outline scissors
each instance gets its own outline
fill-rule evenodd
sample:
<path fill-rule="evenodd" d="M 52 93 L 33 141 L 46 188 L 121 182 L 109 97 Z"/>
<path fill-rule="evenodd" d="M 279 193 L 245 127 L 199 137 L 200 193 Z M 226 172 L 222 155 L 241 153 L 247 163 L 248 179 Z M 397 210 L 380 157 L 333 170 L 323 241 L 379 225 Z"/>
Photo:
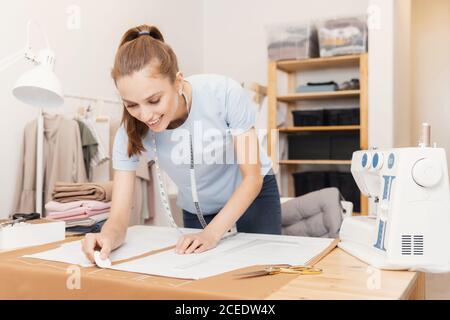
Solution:
<path fill-rule="evenodd" d="M 314 267 L 308 266 L 302 266 L 280 265 L 269 266 L 264 268 L 264 269 L 246 273 L 240 274 L 238 275 L 242 278 L 247 278 L 263 276 L 268 275 L 272 275 L 282 273 L 290 274 L 307 275 L 313 275 L 322 273 L 322 269 Z"/>
<path fill-rule="evenodd" d="M 0 223 L 0 227 L 11 226 L 12 226 L 18 223 L 27 221 L 31 220 L 35 220 L 40 218 L 40 214 L 38 213 L 17 213 L 12 216 L 12 219 L 2 223 Z"/>

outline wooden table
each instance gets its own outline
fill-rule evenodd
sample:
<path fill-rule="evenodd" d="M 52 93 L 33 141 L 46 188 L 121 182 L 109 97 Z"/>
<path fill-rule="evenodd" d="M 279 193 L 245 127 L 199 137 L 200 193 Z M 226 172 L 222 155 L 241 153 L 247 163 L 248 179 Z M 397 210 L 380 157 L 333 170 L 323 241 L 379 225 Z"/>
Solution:
<path fill-rule="evenodd" d="M 425 278 L 423 273 L 404 271 L 383 271 L 371 267 L 340 249 L 336 248 L 315 265 L 323 269 L 323 274 L 293 277 L 284 285 L 266 297 L 266 299 L 374 299 L 425 299 Z M 93 280 L 87 291 L 78 295 L 68 296 L 67 299 L 78 299 L 103 298 L 97 294 L 89 290 L 102 285 L 102 279 Z M 131 280 L 139 276 L 131 273 L 123 273 L 130 281 L 127 286 L 127 280 L 119 280 L 122 289 L 136 289 L 135 284 Z M 165 290 L 165 297 L 179 299 L 191 299 L 192 295 L 189 290 L 184 293 L 176 292 L 170 293 L 170 290 Z M 206 287 L 201 298 L 213 299 L 220 298 L 221 294 L 217 292 L 222 290 L 216 286 L 216 292 L 209 295 Z M 54 299 L 56 293 L 46 293 L 39 298 Z M 28 277 L 34 281 L 39 277 L 39 270 L 33 275 L 29 270 Z M 151 298 L 144 293 L 149 288 L 142 287 L 142 295 L 136 297 L 146 299 Z M 65 271 L 54 274 L 65 279 Z M 12 297 L 16 299 L 29 298 L 20 295 Z M 147 278 L 161 279 L 160 277 L 148 276 Z M 233 299 L 233 295 L 228 295 L 226 299 Z M 119 297 L 127 300 L 127 295 Z M 245 298 L 242 294 L 239 298 Z M 279 275 L 270 277 L 284 276 Z M 118 271 L 110 271 L 116 273 Z"/>
<path fill-rule="evenodd" d="M 340 249 L 336 248 L 316 265 L 324 270 L 324 274 L 306 277 L 298 277 L 269 296 L 268 299 L 385 299 L 407 299 L 416 300 L 425 299 L 425 274 L 421 272 L 397 271 L 393 271 L 379 270 L 371 267 Z"/>

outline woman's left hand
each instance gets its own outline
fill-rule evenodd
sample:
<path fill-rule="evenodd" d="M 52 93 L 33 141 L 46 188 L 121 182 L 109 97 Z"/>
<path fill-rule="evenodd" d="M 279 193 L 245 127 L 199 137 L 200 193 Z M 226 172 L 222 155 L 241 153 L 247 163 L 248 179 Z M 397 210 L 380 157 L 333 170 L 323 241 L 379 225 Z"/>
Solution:
<path fill-rule="evenodd" d="M 220 238 L 212 234 L 205 230 L 195 234 L 190 234 L 182 236 L 179 239 L 175 249 L 176 253 L 181 254 L 200 253 L 211 249 L 217 246 L 218 241 L 219 242 Z"/>

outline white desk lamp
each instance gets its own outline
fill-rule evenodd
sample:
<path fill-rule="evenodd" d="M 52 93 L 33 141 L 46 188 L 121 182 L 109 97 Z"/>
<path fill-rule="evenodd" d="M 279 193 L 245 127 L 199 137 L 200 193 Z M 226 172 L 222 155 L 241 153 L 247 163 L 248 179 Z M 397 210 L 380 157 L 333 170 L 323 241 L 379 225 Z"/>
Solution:
<path fill-rule="evenodd" d="M 43 108 L 47 107 L 51 108 L 63 105 L 64 101 L 60 82 L 53 71 L 54 67 L 55 58 L 53 53 L 50 49 L 46 33 L 41 29 L 46 42 L 46 49 L 40 50 L 37 56 L 33 53 L 30 43 L 30 28 L 34 21 L 29 21 L 27 25 L 27 42 L 25 48 L 5 58 L 0 61 L 0 72 L 22 59 L 30 60 L 35 66 L 30 70 L 24 73 L 17 81 L 12 91 L 13 95 L 19 100 L 26 104 L 39 108 L 37 132 L 37 150 L 36 173 L 36 212 L 42 214 L 43 189 L 43 135 L 44 129 Z"/>

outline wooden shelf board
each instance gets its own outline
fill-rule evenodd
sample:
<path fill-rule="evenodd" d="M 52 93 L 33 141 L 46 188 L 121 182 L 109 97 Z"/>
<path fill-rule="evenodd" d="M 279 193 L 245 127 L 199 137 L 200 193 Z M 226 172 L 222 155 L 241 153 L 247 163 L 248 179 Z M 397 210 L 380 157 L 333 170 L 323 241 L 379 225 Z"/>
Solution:
<path fill-rule="evenodd" d="M 278 163 L 281 165 L 290 165 L 309 164 L 325 164 L 344 165 L 351 165 L 351 160 L 280 160 Z"/>
<path fill-rule="evenodd" d="M 277 98 L 278 101 L 283 102 L 293 102 L 303 100 L 316 100 L 323 99 L 344 98 L 348 98 L 357 97 L 361 94 L 359 90 L 346 90 L 344 91 L 318 92 L 306 93 L 297 93 L 279 96 Z"/>
<path fill-rule="evenodd" d="M 360 55 L 348 55 L 344 56 L 329 57 L 319 58 L 315 58 L 300 60 L 295 60 L 277 61 L 277 69 L 290 73 L 299 71 L 304 70 L 316 69 L 331 68 L 354 67 L 358 67 L 360 60 Z"/>
<path fill-rule="evenodd" d="M 360 130 L 361 127 L 358 125 L 341 125 L 339 126 L 306 126 L 288 127 L 278 128 L 279 132 L 286 133 L 302 132 L 317 131 L 343 131 L 356 130 Z"/>

